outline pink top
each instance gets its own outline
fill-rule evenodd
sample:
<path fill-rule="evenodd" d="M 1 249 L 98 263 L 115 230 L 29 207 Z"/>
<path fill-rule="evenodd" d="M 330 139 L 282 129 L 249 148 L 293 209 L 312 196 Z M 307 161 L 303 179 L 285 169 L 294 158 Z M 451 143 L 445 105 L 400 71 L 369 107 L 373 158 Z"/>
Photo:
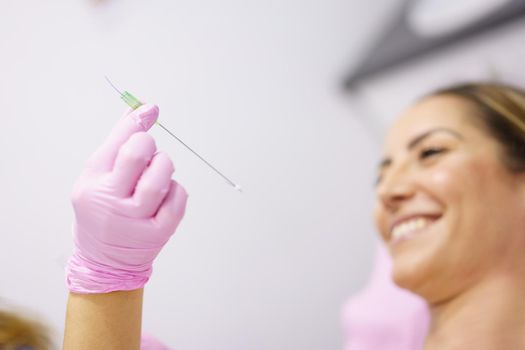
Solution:
<path fill-rule="evenodd" d="M 342 317 L 345 341 L 344 350 L 422 350 L 430 320 L 428 308 L 423 299 L 411 293 L 396 286 L 391 280 L 391 260 L 385 248 L 381 245 L 377 250 L 372 274 L 367 285 L 357 294 L 348 300 L 343 308 Z"/>
<path fill-rule="evenodd" d="M 141 344 L 140 350 L 145 350 L 174 350 L 173 349 L 167 346 L 158 340 L 154 337 L 147 333 L 142 333 Z"/>
<path fill-rule="evenodd" d="M 379 246 L 376 253 L 373 271 L 368 283 L 362 290 L 347 301 L 342 310 L 342 317 L 344 336 L 344 350 L 422 350 L 430 319 L 426 303 L 419 297 L 396 286 L 391 279 L 391 259 L 383 246 Z M 148 334 L 143 334 L 141 350 L 173 350 Z"/>

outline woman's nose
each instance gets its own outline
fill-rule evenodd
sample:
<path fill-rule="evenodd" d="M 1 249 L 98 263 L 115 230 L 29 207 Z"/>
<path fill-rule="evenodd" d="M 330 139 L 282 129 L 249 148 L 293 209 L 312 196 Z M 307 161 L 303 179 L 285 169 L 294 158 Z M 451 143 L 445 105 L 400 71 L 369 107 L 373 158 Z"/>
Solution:
<path fill-rule="evenodd" d="M 413 181 L 406 167 L 400 167 L 396 169 L 392 168 L 383 178 L 378 187 L 378 197 L 379 199 L 385 207 L 391 210 L 396 210 L 406 201 L 414 196 L 414 186 Z"/>

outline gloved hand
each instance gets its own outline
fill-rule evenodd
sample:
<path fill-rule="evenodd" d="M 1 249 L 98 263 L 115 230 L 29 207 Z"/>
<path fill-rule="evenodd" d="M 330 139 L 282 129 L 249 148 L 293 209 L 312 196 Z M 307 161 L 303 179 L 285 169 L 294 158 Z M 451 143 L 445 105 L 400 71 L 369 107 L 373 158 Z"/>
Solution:
<path fill-rule="evenodd" d="M 72 196 L 75 218 L 73 227 L 75 248 L 66 268 L 67 284 L 70 291 L 78 293 L 105 293 L 113 291 L 132 290 L 142 288 L 151 276 L 153 261 L 178 226 L 184 214 L 187 198 L 185 189 L 170 178 L 174 170 L 172 162 L 166 154 L 157 151 L 153 138 L 145 132 L 154 124 L 158 116 L 158 107 L 154 105 L 144 105 L 126 114 L 116 125 L 105 142 L 101 146 L 88 160 L 84 170 L 75 185 Z"/>

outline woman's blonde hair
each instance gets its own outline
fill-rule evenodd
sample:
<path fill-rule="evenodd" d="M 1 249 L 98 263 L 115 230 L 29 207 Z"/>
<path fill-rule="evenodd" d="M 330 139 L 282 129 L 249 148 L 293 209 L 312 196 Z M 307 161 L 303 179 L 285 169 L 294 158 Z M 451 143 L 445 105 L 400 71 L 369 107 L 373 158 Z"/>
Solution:
<path fill-rule="evenodd" d="M 50 333 L 48 329 L 40 323 L 31 319 L 19 316 L 7 311 L 0 310 L 0 349 L 5 350 L 51 350 L 52 344 Z"/>
<path fill-rule="evenodd" d="M 427 96 L 449 95 L 462 98 L 470 102 L 479 112 L 479 120 L 488 133 L 498 141 L 502 147 L 502 158 L 504 163 L 508 169 L 514 172 L 518 172 L 525 171 L 525 91 L 519 88 L 508 85 L 495 83 L 470 83 L 453 86 L 439 90 Z"/>

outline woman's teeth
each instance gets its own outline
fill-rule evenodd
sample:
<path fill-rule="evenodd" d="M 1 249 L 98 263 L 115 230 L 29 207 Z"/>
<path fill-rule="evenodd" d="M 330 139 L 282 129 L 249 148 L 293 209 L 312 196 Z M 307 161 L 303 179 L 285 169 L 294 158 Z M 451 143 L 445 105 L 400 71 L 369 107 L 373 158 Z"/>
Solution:
<path fill-rule="evenodd" d="M 395 226 L 391 234 L 391 242 L 395 242 L 403 238 L 409 238 L 412 233 L 425 227 L 429 225 L 431 221 L 425 218 L 418 217 L 420 218 L 415 218 L 404 222 Z"/>

